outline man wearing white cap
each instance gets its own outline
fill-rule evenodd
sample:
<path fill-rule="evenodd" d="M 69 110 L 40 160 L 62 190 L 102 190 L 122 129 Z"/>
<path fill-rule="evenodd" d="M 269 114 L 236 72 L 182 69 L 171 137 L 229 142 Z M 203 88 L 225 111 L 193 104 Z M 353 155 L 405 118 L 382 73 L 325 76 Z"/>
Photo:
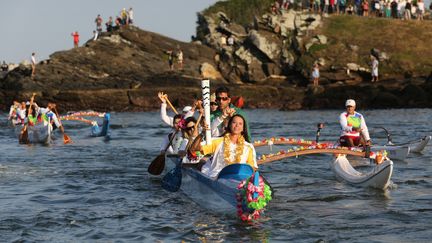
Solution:
<path fill-rule="evenodd" d="M 367 145 L 371 145 L 369 133 L 363 115 L 355 111 L 356 105 L 355 101 L 352 99 L 348 99 L 345 104 L 346 108 L 346 112 L 342 113 L 339 118 L 342 131 L 341 130 L 340 142 L 342 146 L 352 147 L 357 146 L 361 143 L 363 146 Z"/>

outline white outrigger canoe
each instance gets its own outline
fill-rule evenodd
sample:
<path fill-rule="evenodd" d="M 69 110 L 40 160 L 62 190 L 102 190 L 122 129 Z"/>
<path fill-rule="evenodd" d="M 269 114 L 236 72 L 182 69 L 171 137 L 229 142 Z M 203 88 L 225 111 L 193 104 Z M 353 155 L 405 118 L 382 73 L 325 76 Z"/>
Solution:
<path fill-rule="evenodd" d="M 348 183 L 355 186 L 366 187 L 370 187 L 385 190 L 390 184 L 390 179 L 392 174 L 393 168 L 393 161 L 386 159 L 381 162 L 382 163 L 377 164 L 369 171 L 364 173 L 356 170 L 351 165 L 349 161 L 345 155 L 338 155 L 330 162 L 330 166 L 335 175 L 338 180 Z"/>
<path fill-rule="evenodd" d="M 36 126 L 27 126 L 28 134 L 28 142 L 31 144 L 38 144 L 36 143 L 45 144 L 49 144 L 51 141 L 53 128 L 51 124 L 48 122 L 43 122 L 45 123 L 41 123 L 34 125 Z M 16 126 L 15 129 L 15 134 L 17 138 L 19 138 L 21 131 L 23 127 L 21 126 Z"/>

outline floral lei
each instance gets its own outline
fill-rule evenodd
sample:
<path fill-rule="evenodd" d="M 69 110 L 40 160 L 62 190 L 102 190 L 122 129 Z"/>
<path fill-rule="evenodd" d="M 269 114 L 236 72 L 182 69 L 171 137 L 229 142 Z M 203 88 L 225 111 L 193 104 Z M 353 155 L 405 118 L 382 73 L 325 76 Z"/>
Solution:
<path fill-rule="evenodd" d="M 229 158 L 231 158 L 230 153 L 230 145 L 231 141 L 230 137 L 230 133 L 228 133 L 224 135 L 224 160 L 227 165 L 231 164 L 238 163 L 241 161 L 241 157 L 243 153 L 244 145 L 245 140 L 243 136 L 240 136 L 238 139 L 237 148 L 236 146 L 234 159 L 233 161 Z"/>
<path fill-rule="evenodd" d="M 255 186 L 253 183 L 254 175 L 247 179 L 240 182 L 237 188 L 239 191 L 236 196 L 237 200 L 237 214 L 242 221 L 248 221 L 257 220 L 267 204 L 272 198 L 271 194 L 272 194 L 270 187 L 266 184 L 261 176 L 259 176 L 259 186 Z M 254 200 L 253 195 L 256 191 L 259 195 Z"/>

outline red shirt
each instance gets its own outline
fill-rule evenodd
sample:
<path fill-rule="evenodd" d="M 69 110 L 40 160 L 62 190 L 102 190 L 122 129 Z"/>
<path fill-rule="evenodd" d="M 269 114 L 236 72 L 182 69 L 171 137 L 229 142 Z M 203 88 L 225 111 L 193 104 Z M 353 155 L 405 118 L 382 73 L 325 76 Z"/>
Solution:
<path fill-rule="evenodd" d="M 74 34 L 73 35 L 74 43 L 78 43 L 79 41 L 79 35 L 80 34 L 76 33 Z"/>

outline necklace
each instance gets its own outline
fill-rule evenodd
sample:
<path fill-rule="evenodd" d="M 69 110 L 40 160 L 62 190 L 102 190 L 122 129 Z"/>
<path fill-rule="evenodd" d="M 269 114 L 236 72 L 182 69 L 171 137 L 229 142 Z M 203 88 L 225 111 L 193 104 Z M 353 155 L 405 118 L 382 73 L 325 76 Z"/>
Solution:
<path fill-rule="evenodd" d="M 240 136 L 238 139 L 237 146 L 235 150 L 234 160 L 231 160 L 230 144 L 231 144 L 230 134 L 228 132 L 224 137 L 224 160 L 227 165 L 236 163 L 240 163 L 242 154 L 243 154 L 244 144 L 245 140 L 243 136 Z"/>

